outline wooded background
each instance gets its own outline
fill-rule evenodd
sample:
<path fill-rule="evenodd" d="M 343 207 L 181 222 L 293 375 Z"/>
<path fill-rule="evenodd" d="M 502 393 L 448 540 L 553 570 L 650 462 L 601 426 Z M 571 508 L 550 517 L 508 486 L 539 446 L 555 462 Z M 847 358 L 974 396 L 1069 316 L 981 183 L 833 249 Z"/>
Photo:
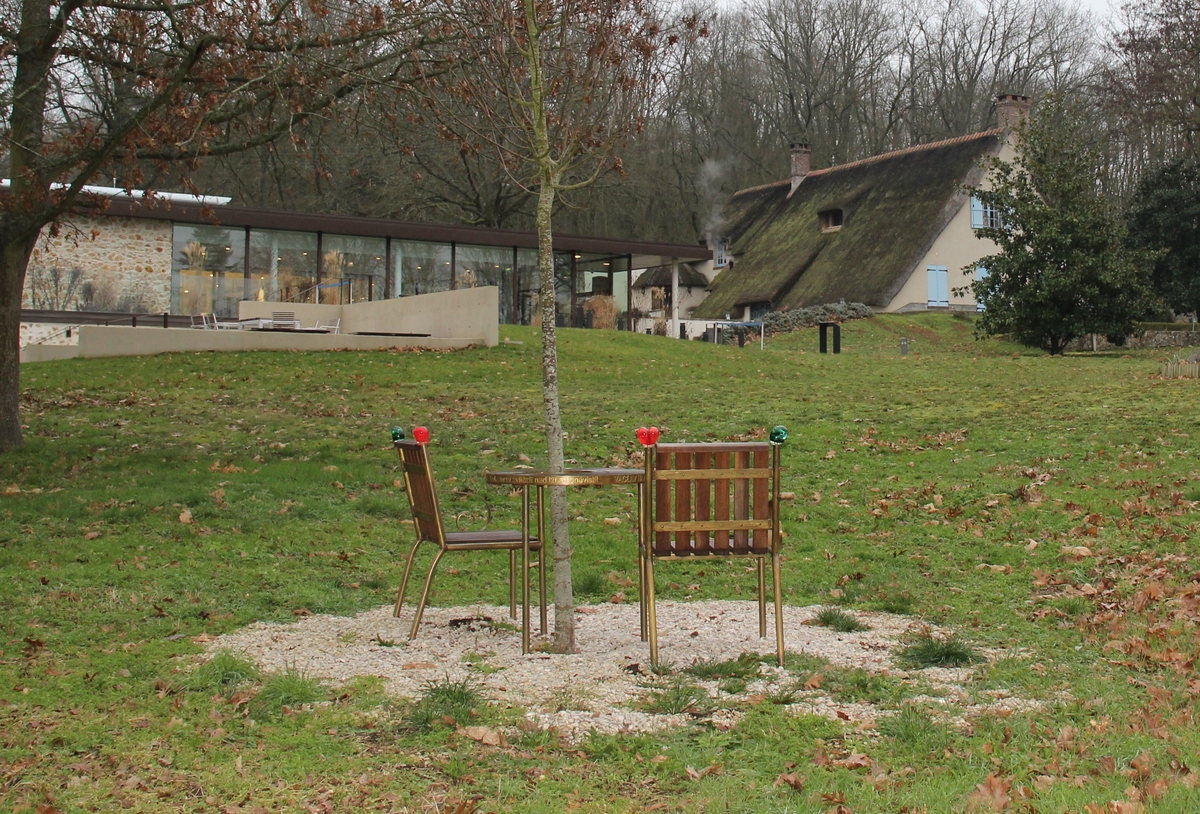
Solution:
<path fill-rule="evenodd" d="M 1147 169 L 1172 158 L 1196 155 L 1200 12 L 1190 0 L 1154 0 L 1130 4 L 1105 21 L 1064 0 L 751 0 L 710 12 L 710 35 L 677 48 L 644 129 L 620 153 L 623 172 L 609 174 L 593 187 L 563 198 L 555 215 L 556 231 L 694 242 L 720 231 L 720 211 L 733 191 L 786 176 L 789 141 L 810 141 L 815 169 L 913 145 L 994 127 L 994 97 L 999 93 L 1058 93 L 1084 99 L 1103 161 L 1096 169 L 1098 187 L 1120 203 Z M 337 120 L 309 119 L 292 138 L 208 163 L 195 180 L 206 193 L 232 195 L 240 205 L 516 228 L 532 227 L 532 197 L 508 178 L 491 150 L 447 137 L 429 121 L 412 95 L 384 91 Z"/>

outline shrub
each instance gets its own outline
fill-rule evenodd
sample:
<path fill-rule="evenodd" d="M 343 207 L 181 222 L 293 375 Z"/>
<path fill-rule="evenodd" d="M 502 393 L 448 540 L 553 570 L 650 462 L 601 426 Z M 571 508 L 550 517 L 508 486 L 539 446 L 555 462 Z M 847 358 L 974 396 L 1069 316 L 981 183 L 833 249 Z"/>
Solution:
<path fill-rule="evenodd" d="M 957 634 L 944 638 L 936 637 L 929 633 L 918 636 L 898 653 L 898 660 L 904 666 L 917 669 L 932 667 L 960 667 L 969 665 L 977 661 L 973 648 L 966 642 L 958 638 Z"/>
<path fill-rule="evenodd" d="M 184 682 L 184 688 L 192 691 L 217 692 L 226 697 L 232 695 L 240 684 L 259 680 L 260 672 L 252 662 L 226 651 L 220 651 L 190 674 Z"/>
<path fill-rule="evenodd" d="M 865 631 L 871 629 L 853 614 L 836 607 L 827 606 L 820 609 L 815 617 L 815 622 L 820 625 L 836 631 L 845 633 Z"/>
<path fill-rule="evenodd" d="M 787 311 L 769 312 L 762 319 L 766 335 L 788 332 L 815 326 L 821 322 L 844 322 L 857 319 L 874 317 L 874 312 L 870 307 L 862 303 L 836 303 L 805 307 Z"/>
<path fill-rule="evenodd" d="M 253 717 L 272 718 L 277 717 L 287 709 L 294 709 L 302 705 L 325 700 L 326 692 L 318 680 L 309 677 L 294 667 L 290 667 L 282 673 L 273 674 L 265 679 L 261 689 L 250 704 L 250 710 Z"/>
<path fill-rule="evenodd" d="M 427 731 L 442 723 L 462 724 L 468 721 L 476 708 L 482 701 L 478 688 L 469 677 L 458 681 L 451 680 L 448 676 L 441 680 L 427 682 L 423 688 L 423 694 L 413 705 L 408 720 L 411 727 L 418 730 Z"/>

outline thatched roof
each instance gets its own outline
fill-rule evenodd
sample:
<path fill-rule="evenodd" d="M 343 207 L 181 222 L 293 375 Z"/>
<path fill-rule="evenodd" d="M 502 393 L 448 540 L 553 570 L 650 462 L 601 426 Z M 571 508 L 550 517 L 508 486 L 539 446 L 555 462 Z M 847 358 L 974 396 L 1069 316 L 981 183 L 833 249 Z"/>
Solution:
<path fill-rule="evenodd" d="M 632 286 L 636 289 L 654 287 L 671 288 L 671 265 L 662 265 L 648 268 L 641 273 Z M 679 267 L 679 287 L 706 288 L 709 283 L 708 279 L 689 265 L 681 263 Z"/>
<path fill-rule="evenodd" d="M 810 173 L 789 198 L 790 179 L 737 192 L 726 211 L 730 254 L 739 259 L 712 282 L 710 294 L 695 311 L 695 318 L 713 318 L 750 303 L 769 302 L 774 311 L 846 300 L 883 308 L 896 295 L 941 231 L 968 198 L 958 191 L 963 183 L 976 183 L 983 175 L 976 163 L 981 156 L 997 153 L 1002 145 L 1001 131 L 994 130 L 902 150 Z M 843 225 L 835 231 L 822 231 L 819 212 L 842 209 Z"/>

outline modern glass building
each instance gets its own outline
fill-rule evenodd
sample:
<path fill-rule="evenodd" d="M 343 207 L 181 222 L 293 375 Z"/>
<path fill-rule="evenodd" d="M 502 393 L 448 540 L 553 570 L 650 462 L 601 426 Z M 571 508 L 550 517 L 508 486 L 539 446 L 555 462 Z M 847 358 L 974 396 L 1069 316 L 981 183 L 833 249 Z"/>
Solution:
<path fill-rule="evenodd" d="M 530 324 L 540 322 L 536 236 L 533 232 L 404 222 L 382 219 L 297 213 L 226 206 L 203 207 L 179 203 L 148 209 L 136 202 L 118 199 L 111 202 L 107 215 L 169 221 L 171 232 L 170 311 L 176 314 L 212 313 L 235 317 L 239 300 L 305 303 L 348 303 L 437 292 L 466 287 L 498 286 L 500 323 Z M 630 328 L 631 282 L 637 271 L 677 260 L 685 263 L 710 259 L 713 253 L 705 246 L 555 235 L 555 279 L 557 324 L 565 327 Z"/>

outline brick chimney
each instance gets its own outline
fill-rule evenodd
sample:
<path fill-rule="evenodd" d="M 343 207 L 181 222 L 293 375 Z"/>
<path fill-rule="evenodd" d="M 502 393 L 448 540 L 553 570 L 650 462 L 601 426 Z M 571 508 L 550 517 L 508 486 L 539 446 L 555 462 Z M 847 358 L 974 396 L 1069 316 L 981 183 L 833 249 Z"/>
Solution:
<path fill-rule="evenodd" d="M 792 142 L 789 146 L 791 165 L 791 192 L 794 192 L 811 170 L 811 148 L 808 142 Z"/>
<path fill-rule="evenodd" d="M 1001 94 L 996 97 L 997 124 L 998 128 L 1006 132 L 1012 131 L 1030 113 L 1032 104 L 1031 97 L 1022 95 L 1010 94 Z"/>

